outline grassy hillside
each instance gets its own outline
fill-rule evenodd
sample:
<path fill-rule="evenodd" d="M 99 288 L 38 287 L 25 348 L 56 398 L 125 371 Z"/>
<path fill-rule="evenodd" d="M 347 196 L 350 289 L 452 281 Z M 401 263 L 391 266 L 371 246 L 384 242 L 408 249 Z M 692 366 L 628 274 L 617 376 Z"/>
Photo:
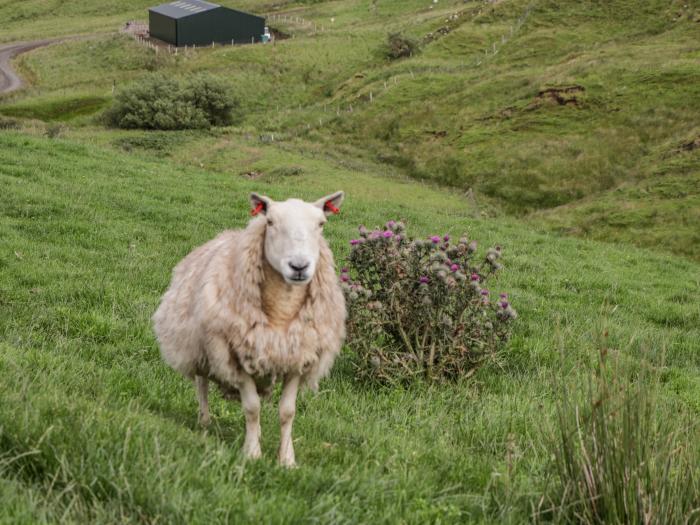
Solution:
<path fill-rule="evenodd" d="M 700 70 L 700 5 L 697 0 L 601 1 L 510 0 L 499 2 L 446 0 L 440 2 L 384 0 L 370 2 L 345 0 L 317 2 L 238 2 L 234 5 L 264 14 L 283 13 L 317 24 L 318 33 L 303 23 L 273 20 L 271 24 L 295 36 L 271 46 L 220 47 L 171 56 L 158 55 L 113 32 L 127 19 L 145 19 L 148 2 L 134 1 L 116 4 L 63 2 L 57 9 L 37 0 L 0 6 L 7 27 L 3 39 L 30 38 L 46 24 L 46 35 L 80 33 L 94 36 L 38 50 L 17 60 L 33 87 L 6 100 L 0 113 L 69 123 L 72 131 L 89 140 L 104 131 L 88 116 L 104 107 L 116 89 L 153 70 L 180 76 L 205 70 L 224 76 L 241 101 L 244 117 L 239 128 L 254 136 L 274 137 L 291 148 L 381 162 L 413 177 L 450 185 L 459 191 L 469 190 L 485 212 L 528 218 L 535 212 L 535 222 L 565 232 L 668 249 L 698 259 L 700 253 L 692 224 L 697 208 L 700 147 L 686 152 L 682 144 L 695 143 L 700 134 Z M 673 184 L 691 210 L 680 217 L 662 211 L 668 198 L 641 198 L 677 158 L 684 168 Z M 180 154 L 177 160 L 196 165 L 234 164 L 239 154 L 225 147 L 228 143 L 211 136 L 196 158 Z M 410 58 L 388 62 L 382 51 L 388 33 L 400 31 L 424 44 L 421 52 Z M 629 212 L 623 222 L 617 219 L 620 192 Z M 593 219 L 587 211 L 594 202 L 596 209 Z M 65 113 L 46 110 L 64 106 Z"/>
<path fill-rule="evenodd" d="M 0 135 L 0 181 L 4 190 L 0 219 L 0 498 L 0 522 L 179 522 L 296 523 L 302 521 L 396 523 L 523 522 L 531 511 L 530 505 L 544 491 L 549 468 L 546 438 L 552 430 L 557 377 L 577 389 L 585 382 L 586 368 L 602 344 L 620 358 L 631 374 L 641 361 L 666 353 L 665 392 L 677 413 L 697 414 L 700 409 L 700 285 L 698 264 L 641 250 L 555 237 L 534 231 L 511 220 L 479 220 L 457 195 L 383 175 L 381 166 L 366 165 L 360 170 L 263 145 L 258 152 L 261 163 L 297 165 L 302 174 L 249 181 L 216 171 L 207 171 L 75 143 L 6 132 Z M 293 192 L 309 198 L 340 187 L 349 193 L 343 213 L 331 220 L 326 234 L 341 261 L 357 223 L 377 224 L 390 217 L 405 217 L 415 234 L 468 231 L 484 247 L 497 242 L 504 246 L 506 267 L 497 286 L 509 292 L 522 317 L 499 365 L 484 369 L 463 384 L 376 391 L 354 382 L 348 356 L 344 355 L 318 395 L 303 394 L 294 430 L 300 468 L 291 472 L 275 468 L 272 458 L 277 439 L 276 408 L 268 402 L 263 409 L 263 461 L 249 464 L 239 459 L 243 422 L 239 408 L 215 396 L 212 407 L 215 424 L 208 433 L 197 428 L 193 388 L 161 362 L 148 322 L 178 258 L 222 229 L 244 225 L 247 219 L 246 193 L 254 188 L 279 198 Z"/>

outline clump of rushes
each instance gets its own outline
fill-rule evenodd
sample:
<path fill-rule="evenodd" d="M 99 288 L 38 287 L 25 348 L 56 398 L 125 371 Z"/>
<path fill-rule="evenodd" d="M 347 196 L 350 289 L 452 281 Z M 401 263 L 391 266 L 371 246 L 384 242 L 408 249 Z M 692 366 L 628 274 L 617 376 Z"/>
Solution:
<path fill-rule="evenodd" d="M 497 246 L 489 249 L 484 257 L 477 259 L 477 242 L 464 237 L 451 244 L 449 235 L 432 235 L 425 239 L 412 239 L 407 236 L 404 222 L 391 220 L 381 229 L 370 230 L 360 225 L 357 239 L 350 240 L 351 250 L 348 267 L 341 270 L 340 279 L 348 304 L 348 344 L 355 354 L 357 374 L 361 378 L 389 384 L 406 383 L 417 378 L 432 380 L 455 379 L 471 375 L 478 366 L 497 352 L 508 338 L 511 324 L 517 314 L 505 292 L 493 299 L 485 283 L 500 269 L 501 248 Z"/>

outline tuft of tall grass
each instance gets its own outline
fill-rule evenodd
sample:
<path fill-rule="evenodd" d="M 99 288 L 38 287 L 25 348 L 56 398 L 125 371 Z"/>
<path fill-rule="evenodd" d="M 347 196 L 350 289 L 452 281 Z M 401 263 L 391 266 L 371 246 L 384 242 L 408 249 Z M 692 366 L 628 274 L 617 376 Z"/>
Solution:
<path fill-rule="evenodd" d="M 697 426 L 692 425 L 682 409 L 674 405 L 664 406 L 659 387 L 660 373 L 648 365 L 642 364 L 631 378 L 615 360 L 611 363 L 607 348 L 603 348 L 590 376 L 587 391 L 582 398 L 563 386 L 557 408 L 556 431 L 551 443 L 554 464 L 553 483 L 534 514 L 535 521 L 552 521 L 557 523 L 662 525 L 700 523 L 700 479 L 696 468 L 699 459 Z"/>

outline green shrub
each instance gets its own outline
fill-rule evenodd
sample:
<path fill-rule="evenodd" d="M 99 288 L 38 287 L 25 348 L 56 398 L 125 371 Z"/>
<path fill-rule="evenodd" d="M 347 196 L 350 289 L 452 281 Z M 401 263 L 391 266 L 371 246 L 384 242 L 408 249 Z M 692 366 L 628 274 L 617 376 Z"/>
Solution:
<path fill-rule="evenodd" d="M 231 124 L 233 120 L 232 112 L 237 106 L 237 102 L 230 94 L 222 81 L 208 75 L 198 76 L 182 84 L 176 80 L 157 74 L 145 78 L 118 94 L 114 104 L 106 114 L 106 120 L 110 125 L 127 129 L 154 129 L 163 130 L 198 129 Z"/>
<path fill-rule="evenodd" d="M 359 239 L 352 239 L 349 266 L 341 271 L 341 279 L 348 303 L 348 344 L 355 354 L 358 376 L 383 383 L 405 383 L 421 376 L 430 380 L 453 379 L 468 376 L 487 358 L 494 355 L 508 338 L 511 321 L 516 318 L 516 313 L 503 292 L 497 301 L 491 299 L 491 293 L 485 286 L 487 280 L 500 268 L 500 247 L 489 249 L 484 259 L 476 263 L 477 243 L 464 237 L 452 245 L 448 235 L 415 240 L 408 238 L 403 223 L 389 220 L 384 229 L 370 232 L 361 225 Z"/>
<path fill-rule="evenodd" d="M 203 74 L 193 78 L 183 86 L 183 97 L 186 102 L 196 108 L 204 114 L 209 124 L 213 126 L 224 126 L 232 124 L 233 120 L 233 113 L 237 109 L 238 105 L 237 101 L 231 96 L 225 83 L 220 79 L 208 74 Z"/>
<path fill-rule="evenodd" d="M 399 33 L 392 33 L 387 36 L 387 41 L 385 45 L 384 52 L 385 57 L 392 60 L 413 56 L 419 51 L 419 44 L 414 40 Z"/>
<path fill-rule="evenodd" d="M 606 362 L 607 350 L 603 350 L 594 374 L 591 378 L 584 403 L 578 403 L 570 391 L 563 389 L 558 408 L 558 424 L 552 446 L 555 468 L 553 488 L 541 502 L 536 517 L 559 523 L 608 524 L 647 524 L 652 525 L 700 523 L 700 479 L 695 468 L 698 463 L 698 431 L 679 412 L 669 419 L 669 412 L 659 408 L 658 380 L 643 369 L 637 380 L 627 380 L 623 371 L 611 368 Z"/>

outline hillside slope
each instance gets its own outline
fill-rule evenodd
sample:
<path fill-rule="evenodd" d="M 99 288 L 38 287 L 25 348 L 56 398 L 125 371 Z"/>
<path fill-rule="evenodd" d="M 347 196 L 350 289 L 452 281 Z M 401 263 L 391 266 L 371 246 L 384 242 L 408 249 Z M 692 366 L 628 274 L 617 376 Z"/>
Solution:
<path fill-rule="evenodd" d="M 585 367 L 603 346 L 633 373 L 639 361 L 665 355 L 664 386 L 676 410 L 700 412 L 700 265 L 644 250 L 541 234 L 510 219 L 476 219 L 459 196 L 385 175 L 381 166 L 368 164 L 361 170 L 291 152 L 272 143 L 258 148 L 259 163 L 295 165 L 303 169 L 300 175 L 250 181 L 227 173 L 178 166 L 168 161 L 13 132 L 0 133 L 0 182 L 3 192 L 0 214 L 0 474 L 0 522 L 180 523 L 211 522 L 259 523 L 338 522 L 406 523 L 523 522 L 545 487 L 549 454 L 543 446 L 554 420 L 555 376 L 574 386 L 585 384 Z M 348 355 L 344 355 L 318 396 L 302 395 L 295 425 L 298 471 L 277 470 L 272 459 L 277 440 L 276 408 L 268 402 L 263 409 L 263 461 L 247 464 L 238 458 L 243 426 L 241 411 L 216 395 L 211 403 L 215 424 L 208 433 L 197 429 L 193 387 L 161 363 L 148 321 L 178 259 L 224 228 L 242 226 L 248 218 L 247 193 L 253 188 L 279 198 L 293 193 L 309 199 L 340 187 L 349 193 L 342 214 L 329 221 L 327 237 L 341 262 L 358 223 L 379 224 L 392 217 L 405 217 L 413 234 L 468 232 L 484 248 L 499 242 L 504 248 L 505 269 L 496 285 L 508 293 L 521 314 L 515 332 L 498 365 L 481 370 L 471 382 L 399 390 L 375 390 L 354 382 Z"/>
<path fill-rule="evenodd" d="M 443 0 L 438 4 L 421 1 L 236 2 L 235 6 L 285 17 L 269 19 L 271 24 L 295 36 L 274 45 L 223 47 L 178 55 L 158 55 L 123 36 L 99 32 L 116 31 L 126 19 L 144 19 L 149 2 L 140 0 L 119 3 L 67 1 L 55 8 L 37 0 L 0 5 L 4 39 L 27 39 L 36 34 L 98 33 L 88 40 L 59 45 L 24 56 L 18 63 L 34 87 L 5 101 L 0 114 L 65 122 L 87 141 L 105 132 L 87 116 L 106 106 L 116 89 L 151 71 L 182 75 L 204 70 L 225 76 L 242 103 L 244 132 L 287 142 L 291 148 L 381 162 L 414 177 L 469 190 L 487 214 L 505 213 L 523 217 L 535 211 L 535 222 L 563 232 L 641 244 L 699 258 L 700 250 L 692 224 L 697 213 L 700 148 L 684 154 L 683 176 L 674 179 L 674 189 L 689 198 L 683 204 L 690 212 L 674 216 L 675 201 L 641 198 L 643 188 L 655 183 L 671 157 L 700 137 L 700 5 L 697 0 L 651 0 L 642 4 L 633 0 L 509 0 L 500 2 Z M 382 51 L 388 34 L 399 31 L 423 43 L 421 52 L 410 58 L 388 62 Z M 221 165 L 238 159 L 212 136 L 196 159 L 180 154 L 177 160 L 197 165 Z M 616 206 L 618 192 L 624 192 L 624 207 Z M 622 221 L 615 218 L 621 210 L 631 210 Z"/>

